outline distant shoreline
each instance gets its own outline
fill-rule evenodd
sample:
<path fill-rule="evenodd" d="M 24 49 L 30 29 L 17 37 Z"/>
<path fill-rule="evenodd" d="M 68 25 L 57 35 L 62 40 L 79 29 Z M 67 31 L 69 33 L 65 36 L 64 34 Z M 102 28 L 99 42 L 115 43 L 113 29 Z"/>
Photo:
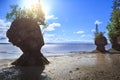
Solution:
<path fill-rule="evenodd" d="M 48 42 L 43 45 L 48 44 L 95 44 L 91 42 L 92 43 L 88 42 L 82 42 L 84 43 L 80 42 L 57 42 L 59 43 L 55 42 L 51 43 Z M 13 44 L 11 43 L 0 43 L 1 44 Z M 112 44 L 110 43 L 106 44 L 108 45 Z"/>

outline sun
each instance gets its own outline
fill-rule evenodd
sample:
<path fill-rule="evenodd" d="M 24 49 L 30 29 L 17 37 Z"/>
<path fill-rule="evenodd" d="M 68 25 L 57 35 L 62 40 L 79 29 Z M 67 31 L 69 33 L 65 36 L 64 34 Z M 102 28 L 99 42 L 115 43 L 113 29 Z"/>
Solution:
<path fill-rule="evenodd" d="M 44 10 L 45 15 L 49 15 L 50 13 L 51 7 L 49 3 L 44 0 L 40 0 L 42 1 L 40 2 L 42 7 L 43 12 Z"/>
<path fill-rule="evenodd" d="M 22 8 L 31 9 L 32 6 L 35 5 L 39 5 L 37 4 L 41 5 L 41 7 L 43 11 L 45 14 L 46 15 L 48 15 L 50 11 L 50 7 L 48 3 L 43 0 L 22 0 Z"/>
<path fill-rule="evenodd" d="M 35 4 L 39 3 L 39 0 L 22 0 L 22 7 L 25 8 L 30 9 L 32 5 L 37 5 Z"/>

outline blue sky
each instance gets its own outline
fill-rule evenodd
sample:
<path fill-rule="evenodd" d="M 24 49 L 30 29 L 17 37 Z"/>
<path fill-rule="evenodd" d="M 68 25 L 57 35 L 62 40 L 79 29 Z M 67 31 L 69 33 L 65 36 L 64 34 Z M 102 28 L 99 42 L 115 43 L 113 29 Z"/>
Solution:
<path fill-rule="evenodd" d="M 107 38 L 107 34 L 106 26 L 109 21 L 110 16 L 112 9 L 112 0 L 41 0 L 41 3 L 44 11 L 46 15 L 46 21 L 49 25 L 47 29 L 45 31 L 44 38 L 45 42 L 93 42 L 94 40 L 95 23 L 98 23 L 99 25 L 99 31 L 101 31 L 106 32 L 105 35 Z M 0 42 L 8 42 L 8 41 L 5 35 L 7 30 L 9 27 L 11 22 L 5 19 L 6 13 L 10 11 L 10 9 L 9 5 L 13 4 L 17 4 L 21 6 L 22 6 L 26 4 L 30 4 L 30 1 L 28 0 L 1 0 L 0 5 Z"/>

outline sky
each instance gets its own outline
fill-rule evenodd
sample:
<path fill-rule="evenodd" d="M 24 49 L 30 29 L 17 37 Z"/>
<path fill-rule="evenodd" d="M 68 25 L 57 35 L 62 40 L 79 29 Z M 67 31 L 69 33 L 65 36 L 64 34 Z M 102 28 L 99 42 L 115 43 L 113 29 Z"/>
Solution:
<path fill-rule="evenodd" d="M 100 29 L 98 30 L 106 33 L 104 35 L 108 38 L 107 34 L 108 32 L 106 28 L 106 27 L 109 22 L 110 17 L 112 10 L 112 1 L 114 0 L 40 0 L 40 2 L 42 6 L 42 8 L 45 13 L 46 22 L 50 25 L 45 29 L 44 34 L 44 40 L 45 42 L 54 43 L 73 42 L 89 43 L 93 43 L 94 41 L 95 23 L 99 24 L 98 28 Z M 6 20 L 6 13 L 9 12 L 10 12 L 10 5 L 17 4 L 22 7 L 29 4 L 33 3 L 32 0 L 5 0 L 1 0 L 0 5 L 0 43 L 8 43 L 8 40 L 6 36 L 6 31 L 9 29 L 11 22 Z M 34 1 L 36 0 L 33 0 Z"/>

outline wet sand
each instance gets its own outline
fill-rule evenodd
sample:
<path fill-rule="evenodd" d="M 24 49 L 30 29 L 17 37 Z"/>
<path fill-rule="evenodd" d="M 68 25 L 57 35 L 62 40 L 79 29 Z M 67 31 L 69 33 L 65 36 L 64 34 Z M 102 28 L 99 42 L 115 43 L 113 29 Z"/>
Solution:
<path fill-rule="evenodd" d="M 73 54 L 57 56 L 50 56 L 46 58 L 50 61 L 50 64 L 45 66 L 45 68 L 42 73 L 41 73 L 42 78 L 38 79 L 39 80 L 120 80 L 120 54 L 110 54 L 94 53 L 77 53 Z M 11 67 L 10 63 L 15 60 L 9 59 L 5 59 L 7 60 L 0 60 L 0 80 L 5 80 L 3 78 L 3 77 L 5 73 L 4 70 L 5 70 L 4 68 L 10 69 Z M 9 75 L 13 74 L 11 73 L 17 74 L 16 72 L 17 71 L 12 69 L 13 70 Z M 13 76 L 15 76 L 16 75 L 12 75 L 10 78 Z M 40 76 L 40 73 L 38 73 L 39 74 Z M 9 78 L 7 79 L 9 80 Z M 2 79 L 1 78 L 2 76 Z"/>

